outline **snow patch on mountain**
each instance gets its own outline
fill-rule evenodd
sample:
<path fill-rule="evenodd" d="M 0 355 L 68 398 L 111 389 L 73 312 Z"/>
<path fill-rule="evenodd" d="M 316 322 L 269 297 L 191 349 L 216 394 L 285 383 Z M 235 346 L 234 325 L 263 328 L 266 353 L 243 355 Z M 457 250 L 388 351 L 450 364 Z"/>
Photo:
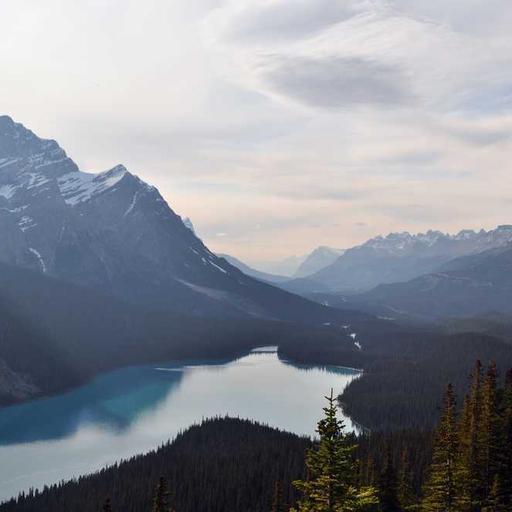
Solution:
<path fill-rule="evenodd" d="M 13 197 L 19 187 L 20 186 L 10 184 L 8 185 L 4 185 L 0 186 L 0 195 L 9 200 Z"/>
<path fill-rule="evenodd" d="M 38 251 L 34 248 L 30 247 L 29 250 L 38 260 L 41 267 L 42 272 L 45 273 L 47 272 L 47 268 L 43 258 L 39 251 Z"/>
<path fill-rule="evenodd" d="M 74 206 L 89 200 L 96 195 L 104 192 L 116 185 L 127 173 L 126 167 L 119 165 L 112 169 L 103 173 L 95 174 L 80 172 L 73 172 L 63 176 L 58 179 L 58 184 L 62 195 L 67 204 Z M 129 211 L 127 210 L 126 215 Z"/>
<path fill-rule="evenodd" d="M 488 231 L 483 230 L 477 231 L 465 229 L 453 235 L 431 230 L 425 233 L 410 234 L 408 231 L 391 233 L 384 237 L 380 236 L 374 237 L 358 247 L 359 248 L 364 247 L 371 248 L 378 252 L 385 253 L 392 255 L 397 255 L 417 250 L 420 247 L 434 247 L 436 244 L 444 242 L 460 242 L 468 244 L 469 252 L 478 252 L 489 248 L 503 245 L 512 241 L 512 225 L 500 225 L 496 229 Z"/>
<path fill-rule="evenodd" d="M 186 217 L 182 219 L 183 224 L 191 231 L 195 234 L 195 229 L 193 224 L 190 218 L 188 217 Z"/>
<path fill-rule="evenodd" d="M 0 169 L 3 168 L 8 167 L 18 162 L 21 159 L 15 158 L 16 159 L 8 158 L 4 158 L 0 159 Z"/>
<path fill-rule="evenodd" d="M 51 181 L 50 179 L 43 174 L 39 173 L 27 173 L 28 181 L 26 185 L 27 190 L 28 190 L 39 187 Z"/>
<path fill-rule="evenodd" d="M 138 189 L 134 194 L 131 202 L 126 211 L 124 212 L 123 217 L 125 217 L 132 212 L 137 202 L 137 201 L 139 194 L 140 191 Z"/>
<path fill-rule="evenodd" d="M 450 235 L 446 235 L 439 231 L 433 231 L 431 230 L 426 233 L 420 233 L 413 235 L 408 232 L 397 232 L 388 234 L 386 237 L 380 236 L 374 237 L 363 244 L 359 247 L 364 247 L 371 248 L 378 252 L 392 254 L 403 253 L 414 250 L 415 246 L 419 244 L 428 247 L 432 247 L 440 240 L 444 238 L 450 239 Z"/>
<path fill-rule="evenodd" d="M 28 216 L 24 216 L 18 221 L 18 225 L 23 232 L 27 231 L 29 229 L 33 228 L 38 225 L 37 224 L 34 220 L 34 219 Z"/>

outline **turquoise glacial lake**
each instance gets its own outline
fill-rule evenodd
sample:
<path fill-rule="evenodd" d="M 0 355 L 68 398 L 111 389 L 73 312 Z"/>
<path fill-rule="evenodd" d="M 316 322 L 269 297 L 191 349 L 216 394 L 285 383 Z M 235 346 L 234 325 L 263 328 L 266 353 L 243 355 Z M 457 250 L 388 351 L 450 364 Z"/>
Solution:
<path fill-rule="evenodd" d="M 322 367 L 291 364 L 278 358 L 275 348 L 267 347 L 230 361 L 203 361 L 124 368 L 99 376 L 86 385 L 61 395 L 0 409 L 0 500 L 7 499 L 23 490 L 40 487 L 97 470 L 114 462 L 155 448 L 189 426 L 209 417 L 228 415 L 255 420 L 300 434 L 313 435 L 325 401 L 323 397 L 333 388 L 336 394 L 360 374 L 355 370 L 339 367 Z M 354 427 L 346 417 L 347 430 Z"/>

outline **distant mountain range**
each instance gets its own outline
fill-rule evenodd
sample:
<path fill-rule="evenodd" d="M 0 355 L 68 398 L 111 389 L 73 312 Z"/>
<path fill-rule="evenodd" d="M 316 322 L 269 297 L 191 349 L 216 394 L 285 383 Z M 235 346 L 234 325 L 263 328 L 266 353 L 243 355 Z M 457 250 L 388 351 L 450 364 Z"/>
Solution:
<path fill-rule="evenodd" d="M 323 304 L 344 309 L 355 309 L 383 316 L 387 319 L 400 319 L 428 321 L 450 317 L 468 317 L 493 313 L 512 314 L 512 225 L 502 225 L 493 230 L 462 231 L 456 235 L 448 235 L 431 231 L 425 234 L 411 235 L 407 233 L 394 234 L 373 239 L 362 245 L 346 251 L 334 264 L 309 277 L 306 283 L 308 289 L 294 290 Z M 320 290 L 318 284 L 331 284 L 331 291 Z M 285 284 L 290 289 L 291 281 Z"/>
<path fill-rule="evenodd" d="M 273 261 L 261 262 L 257 264 L 258 270 L 268 274 L 282 276 L 289 279 L 305 277 L 317 271 L 334 262 L 343 252 L 341 249 L 337 249 L 325 246 L 319 246 L 310 253 L 301 255 L 293 255 L 281 260 Z"/>
<path fill-rule="evenodd" d="M 246 274 L 261 280 L 272 283 L 283 283 L 298 278 L 304 278 L 326 267 L 334 262 L 344 251 L 340 249 L 336 249 L 325 246 L 320 246 L 307 255 L 303 256 L 292 256 L 274 264 L 266 264 L 273 268 L 282 268 L 284 271 L 283 275 L 271 273 L 256 269 L 236 258 L 232 256 L 224 254 L 219 254 L 218 256 L 225 258 L 229 263 L 243 271 Z"/>
<path fill-rule="evenodd" d="M 454 235 L 431 230 L 425 233 L 413 234 L 406 232 L 394 233 L 373 238 L 362 244 L 346 250 L 320 246 L 305 257 L 300 257 L 301 261 L 293 275 L 289 277 L 267 273 L 254 269 L 233 257 L 224 255 L 229 262 L 247 274 L 261 280 L 274 283 L 287 290 L 302 294 L 325 292 L 358 294 L 368 291 L 379 285 L 403 282 L 436 271 L 451 260 L 467 255 L 478 254 L 491 249 L 505 246 L 512 241 L 512 225 L 502 225 L 493 230 L 463 230 Z"/>
<path fill-rule="evenodd" d="M 512 226 L 505 225 L 489 231 L 482 230 L 477 232 L 470 230 L 464 230 L 455 235 L 450 235 L 435 231 L 414 235 L 407 232 L 390 234 L 385 237 L 380 236 L 369 240 L 363 244 L 347 250 L 330 265 L 309 276 L 309 280 L 327 287 L 336 292 L 360 292 L 369 290 L 381 284 L 403 282 L 427 273 L 434 272 L 442 265 L 455 258 L 470 254 L 475 254 L 490 249 L 503 246 L 512 241 Z"/>
<path fill-rule="evenodd" d="M 483 252 L 454 259 L 439 267 L 437 271 L 420 276 L 407 282 L 381 285 L 365 293 L 349 299 L 350 303 L 361 309 L 385 314 L 393 318 L 408 317 L 428 320 L 454 316 L 461 317 L 470 317 L 494 312 L 512 314 L 512 242 Z M 346 302 L 343 307 L 350 307 Z"/>
<path fill-rule="evenodd" d="M 316 248 L 303 262 L 291 278 L 269 274 L 258 271 L 231 257 L 227 256 L 228 261 L 245 273 L 263 281 L 270 282 L 288 291 L 321 301 L 330 305 L 346 308 L 355 306 L 367 311 L 381 311 L 368 307 L 367 302 L 382 302 L 383 287 L 372 293 L 373 288 L 386 284 L 401 283 L 441 271 L 444 265 L 455 259 L 466 255 L 479 254 L 491 249 L 503 247 L 512 241 L 512 226 L 502 225 L 493 230 L 463 230 L 454 235 L 445 234 L 439 231 L 431 231 L 414 235 L 407 232 L 397 233 L 375 237 L 360 245 L 344 251 L 325 247 Z M 355 297 L 348 303 L 346 294 L 358 297 L 361 301 L 355 302 Z M 394 290 L 395 286 L 384 289 Z"/>

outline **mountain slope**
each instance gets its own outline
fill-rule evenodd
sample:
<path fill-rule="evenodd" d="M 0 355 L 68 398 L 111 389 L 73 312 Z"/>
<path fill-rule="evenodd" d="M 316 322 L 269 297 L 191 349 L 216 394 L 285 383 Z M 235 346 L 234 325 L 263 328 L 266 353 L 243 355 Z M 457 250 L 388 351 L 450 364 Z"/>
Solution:
<path fill-rule="evenodd" d="M 261 281 L 269 283 L 279 284 L 288 281 L 289 277 L 281 276 L 264 272 L 257 270 L 251 267 L 240 260 L 232 256 L 225 254 L 218 254 L 219 257 L 224 259 L 231 265 L 237 268 L 245 274 Z"/>
<path fill-rule="evenodd" d="M 0 404 L 10 403 L 35 396 L 48 394 L 76 385 L 95 374 L 119 366 L 201 354 L 205 356 L 211 351 L 215 354 L 249 348 L 256 340 L 248 341 L 249 330 L 233 322 L 229 325 L 213 321 L 199 320 L 168 313 L 153 313 L 90 289 L 57 280 L 33 271 L 0 264 Z"/>
<path fill-rule="evenodd" d="M 326 286 L 335 291 L 351 292 L 368 290 L 380 284 L 407 281 L 421 275 L 435 271 L 442 265 L 455 258 L 468 254 L 477 253 L 496 247 L 500 247 L 512 241 L 512 226 L 505 225 L 490 231 L 478 231 L 464 230 L 455 235 L 447 235 L 437 231 L 430 231 L 424 234 L 412 235 L 408 233 L 393 233 L 385 237 L 376 237 L 361 245 L 348 250 L 331 265 L 310 276 L 310 279 Z"/>
<path fill-rule="evenodd" d="M 223 254 L 218 254 L 218 256 L 224 258 L 229 263 L 240 270 L 245 274 L 264 282 L 270 283 L 292 293 L 300 294 L 309 292 L 313 290 L 318 291 L 326 291 L 331 289 L 324 285 L 310 279 L 307 276 L 329 265 L 341 255 L 344 251 L 323 246 L 321 246 L 310 253 L 299 266 L 293 277 L 288 277 L 260 271 L 253 268 L 234 257 Z"/>
<path fill-rule="evenodd" d="M 120 366 L 158 362 L 187 358 L 232 357 L 263 344 L 314 344 L 324 339 L 334 340 L 350 358 L 358 353 L 348 333 L 335 325 L 315 327 L 255 319 L 232 318 L 226 319 L 194 317 L 168 311 L 154 311 L 126 302 L 93 289 L 70 283 L 33 271 L 0 263 L 0 406 L 34 397 L 54 393 L 79 384 L 97 374 Z M 350 313 L 355 323 L 366 321 L 367 316 Z"/>
<path fill-rule="evenodd" d="M 343 250 L 324 246 L 320 246 L 313 250 L 300 265 L 293 277 L 300 278 L 311 275 L 332 264 L 343 254 Z"/>
<path fill-rule="evenodd" d="M 247 276 L 208 249 L 173 211 L 155 188 L 145 183 L 120 165 L 100 174 L 82 173 L 55 141 L 41 139 L 6 115 L 0 118 L 0 228 L 4 240 L 0 247 L 0 261 L 36 270 L 42 273 L 95 289 L 143 306 L 206 316 L 254 317 L 316 323 L 336 317 L 336 313 Z"/>
<path fill-rule="evenodd" d="M 281 260 L 269 261 L 262 261 L 258 263 L 258 267 L 261 271 L 275 275 L 278 275 L 290 278 L 292 278 L 302 262 L 306 259 L 307 255 L 292 255 Z"/>
<path fill-rule="evenodd" d="M 473 316 L 491 312 L 512 313 L 512 243 L 502 247 L 495 248 L 476 254 L 455 259 L 442 266 L 437 272 L 424 275 L 407 282 L 379 286 L 369 292 L 350 298 L 348 306 L 372 305 L 374 312 L 378 307 L 382 311 L 387 311 L 390 316 L 405 315 L 428 319 L 452 316 Z"/>

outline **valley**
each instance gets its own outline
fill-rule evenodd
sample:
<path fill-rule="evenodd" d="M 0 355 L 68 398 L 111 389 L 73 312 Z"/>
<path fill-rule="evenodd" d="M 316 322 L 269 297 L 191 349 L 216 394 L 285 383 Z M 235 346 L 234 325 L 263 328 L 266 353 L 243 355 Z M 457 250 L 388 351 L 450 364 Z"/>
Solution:
<path fill-rule="evenodd" d="M 230 415 L 254 420 L 302 435 L 314 435 L 313 419 L 327 390 L 333 387 L 343 409 L 349 430 L 358 424 L 364 432 L 392 433 L 404 428 L 429 432 L 439 420 L 439 398 L 447 381 L 461 394 L 467 385 L 467 370 L 475 360 L 496 360 L 512 368 L 512 345 L 510 341 L 510 264 L 512 229 L 507 224 L 488 231 L 463 230 L 454 236 L 431 230 L 424 234 L 395 233 L 378 237 L 344 251 L 319 246 L 288 277 L 256 270 L 230 255 L 216 255 L 198 238 L 190 219 L 177 216 L 157 190 L 120 165 L 100 174 L 83 173 L 55 141 L 42 139 L 7 116 L 0 117 L 0 227 L 5 235 L 0 251 L 0 406 L 0 459 L 15 459 L 17 464 L 0 468 L 0 495 L 6 500 L 18 492 L 99 471 L 103 466 L 151 450 L 203 418 Z M 253 350 L 263 345 L 276 347 L 270 352 Z"/>

